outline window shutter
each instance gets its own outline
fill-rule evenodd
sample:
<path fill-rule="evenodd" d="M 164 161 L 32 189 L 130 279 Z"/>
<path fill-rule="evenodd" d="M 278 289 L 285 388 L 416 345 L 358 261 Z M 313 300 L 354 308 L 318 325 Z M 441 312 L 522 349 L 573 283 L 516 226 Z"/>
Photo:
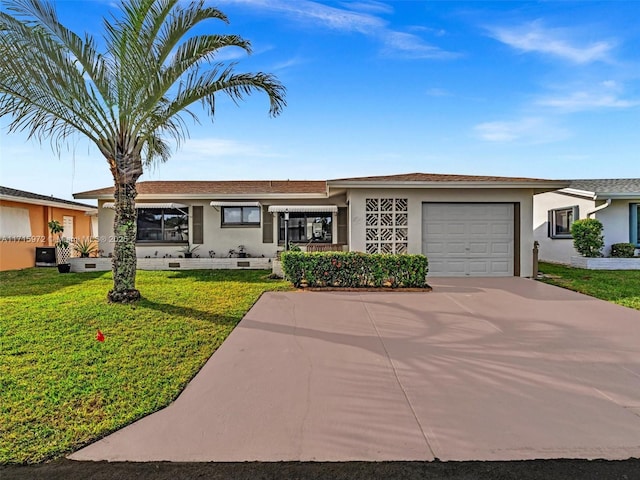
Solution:
<path fill-rule="evenodd" d="M 192 237 L 192 244 L 204 244 L 203 233 L 203 206 L 192 206 L 192 228 L 193 232 Z"/>
<path fill-rule="evenodd" d="M 344 207 L 339 207 L 337 215 L 337 243 L 342 244 L 348 244 L 348 208 Z"/>
<path fill-rule="evenodd" d="M 554 213 L 553 209 L 548 211 L 548 215 L 547 230 L 548 230 L 547 235 L 548 237 L 552 237 L 554 232 L 553 231 L 553 217 Z"/>
<path fill-rule="evenodd" d="M 262 242 L 265 243 L 274 243 L 273 232 L 273 227 L 274 215 L 268 212 L 268 207 L 263 205 L 262 210 L 262 218 L 263 232 L 262 230 L 263 235 Z"/>

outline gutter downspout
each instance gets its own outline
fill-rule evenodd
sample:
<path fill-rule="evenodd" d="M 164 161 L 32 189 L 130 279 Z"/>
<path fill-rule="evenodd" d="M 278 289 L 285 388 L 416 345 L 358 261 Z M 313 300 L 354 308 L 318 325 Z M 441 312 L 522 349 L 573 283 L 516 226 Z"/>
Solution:
<path fill-rule="evenodd" d="M 606 203 L 598 207 L 591 211 L 587 212 L 587 218 L 591 218 L 591 216 L 597 212 L 602 210 L 610 206 L 612 202 L 612 199 L 610 198 L 609 197 L 606 201 Z"/>

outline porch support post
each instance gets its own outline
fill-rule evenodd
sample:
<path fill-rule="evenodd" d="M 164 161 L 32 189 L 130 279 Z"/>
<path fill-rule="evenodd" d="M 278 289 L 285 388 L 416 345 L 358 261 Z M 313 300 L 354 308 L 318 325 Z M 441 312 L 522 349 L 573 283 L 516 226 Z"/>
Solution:
<path fill-rule="evenodd" d="M 285 210 L 284 215 L 284 226 L 285 224 L 284 231 L 284 235 L 285 251 L 288 251 L 289 247 L 288 246 L 288 232 L 289 214 L 288 210 Z"/>

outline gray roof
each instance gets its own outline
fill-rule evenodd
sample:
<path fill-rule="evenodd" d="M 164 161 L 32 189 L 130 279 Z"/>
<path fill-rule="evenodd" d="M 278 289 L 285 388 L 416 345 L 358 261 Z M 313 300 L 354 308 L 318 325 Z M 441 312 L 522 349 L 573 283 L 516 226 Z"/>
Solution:
<path fill-rule="evenodd" d="M 76 207 L 83 207 L 87 209 L 95 209 L 95 206 L 77 202 L 39 194 L 29 192 L 11 188 L 2 186 L 0 186 L 0 196 L 7 196 L 19 198 L 23 198 L 33 200 L 39 200 L 47 202 L 54 202 L 63 205 L 68 205 Z"/>
<path fill-rule="evenodd" d="M 590 192 L 601 195 L 606 194 L 636 194 L 640 195 L 640 178 L 632 178 L 628 179 L 584 179 L 570 180 L 570 184 L 569 188 L 579 190 Z"/>

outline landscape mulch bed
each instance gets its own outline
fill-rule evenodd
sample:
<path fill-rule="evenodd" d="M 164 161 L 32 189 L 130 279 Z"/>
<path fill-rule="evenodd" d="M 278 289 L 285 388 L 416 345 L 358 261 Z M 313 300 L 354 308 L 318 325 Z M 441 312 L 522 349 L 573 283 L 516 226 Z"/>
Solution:
<path fill-rule="evenodd" d="M 0 466 L 0 480 L 124 480 L 128 479 L 149 480 L 211 479 L 218 480 L 358 480 L 382 479 L 425 480 L 437 479 L 460 480 L 569 480 L 573 479 L 588 480 L 631 480 L 640 478 L 640 458 L 620 461 L 589 460 L 545 460 L 498 462 L 342 462 L 331 463 L 287 462 L 261 463 L 257 462 L 237 463 L 176 463 L 162 462 L 140 463 L 77 462 L 64 460 L 30 466 Z"/>
<path fill-rule="evenodd" d="M 408 288 L 400 287 L 326 287 L 301 287 L 296 290 L 301 291 L 324 292 L 328 291 L 333 292 L 375 292 L 379 293 L 396 292 L 401 292 L 405 293 L 410 292 L 431 292 L 433 287 L 427 286 L 422 288 L 412 287 L 406 287 Z"/>

